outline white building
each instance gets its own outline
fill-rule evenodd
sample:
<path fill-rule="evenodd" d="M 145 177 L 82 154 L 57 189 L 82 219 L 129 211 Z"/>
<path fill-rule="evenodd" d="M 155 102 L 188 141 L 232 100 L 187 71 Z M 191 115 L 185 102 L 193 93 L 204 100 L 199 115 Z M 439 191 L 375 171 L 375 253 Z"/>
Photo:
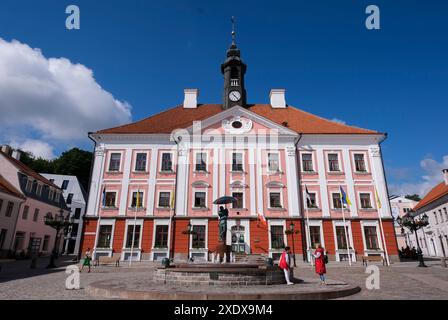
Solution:
<path fill-rule="evenodd" d="M 63 196 L 67 205 L 67 207 L 71 209 L 71 217 L 74 217 L 74 223 L 70 228 L 64 242 L 63 251 L 66 254 L 78 254 L 80 247 L 82 234 L 83 218 L 86 206 L 86 194 L 77 177 L 68 175 L 46 174 L 40 174 L 58 186 L 63 190 Z"/>
<path fill-rule="evenodd" d="M 409 234 L 401 234 L 401 227 L 396 221 L 398 217 L 402 218 L 403 216 L 412 211 L 415 206 L 416 206 L 418 202 L 401 196 L 392 195 L 389 199 L 392 215 L 395 221 L 395 231 L 397 239 L 397 243 L 399 248 L 405 248 L 406 246 L 410 246 L 409 238 Z"/>
<path fill-rule="evenodd" d="M 446 257 L 448 250 L 448 169 L 444 169 L 443 172 L 444 181 L 437 185 L 427 194 L 423 198 L 414 208 L 417 215 L 422 215 L 426 213 L 429 219 L 429 225 L 417 231 L 417 236 L 424 256 L 429 257 Z M 417 248 L 415 234 L 409 234 L 411 245 Z"/>

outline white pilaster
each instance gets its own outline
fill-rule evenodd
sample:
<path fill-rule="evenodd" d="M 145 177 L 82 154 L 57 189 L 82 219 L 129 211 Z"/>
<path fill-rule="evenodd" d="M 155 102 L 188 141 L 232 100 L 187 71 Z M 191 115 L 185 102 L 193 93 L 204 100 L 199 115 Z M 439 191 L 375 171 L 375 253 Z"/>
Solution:
<path fill-rule="evenodd" d="M 177 190 L 175 190 L 176 204 L 175 202 L 176 212 L 176 216 L 183 216 L 187 215 L 187 205 L 188 189 L 187 185 L 188 181 L 188 150 L 184 145 L 180 145 L 178 150 L 178 154 L 177 158 L 178 162 L 177 169 Z"/>
<path fill-rule="evenodd" d="M 213 201 L 218 198 L 219 187 L 218 182 L 219 168 L 218 163 L 219 165 L 219 149 L 214 147 L 213 152 L 213 158 L 212 156 L 213 162 L 213 190 Z M 214 205 L 213 204 L 212 214 L 217 216 L 218 212 L 218 206 Z"/>
<path fill-rule="evenodd" d="M 295 146 L 293 145 L 285 147 L 286 173 L 287 183 L 288 201 L 289 215 L 292 216 L 300 216 L 299 205 L 298 183 L 297 172 L 296 154 L 297 154 Z"/>
<path fill-rule="evenodd" d="M 328 192 L 326 176 L 325 167 L 325 160 L 324 153 L 322 148 L 316 148 L 317 164 L 318 168 L 319 168 L 318 172 L 320 189 L 321 197 L 321 205 L 322 209 L 323 217 L 330 217 L 330 209 L 328 199 Z"/>
<path fill-rule="evenodd" d="M 345 147 L 342 151 L 342 155 L 344 164 L 344 168 L 347 185 L 347 190 L 348 196 L 352 203 L 350 213 L 351 217 L 357 217 L 358 215 L 358 201 L 355 191 L 355 187 L 353 178 L 351 162 L 349 150 Z"/>
<path fill-rule="evenodd" d="M 125 157 L 123 167 L 123 174 L 121 191 L 120 202 L 119 211 L 119 215 L 122 216 L 126 215 L 127 207 L 126 209 L 127 204 L 128 194 L 129 185 L 129 181 L 131 165 L 132 150 L 133 149 L 129 148 L 125 150 Z"/>
<path fill-rule="evenodd" d="M 386 183 L 384 175 L 383 166 L 381 156 L 381 151 L 379 145 L 369 147 L 369 154 L 371 161 L 372 171 L 372 175 L 374 180 L 374 184 L 379 196 L 382 207 L 380 210 L 382 217 L 392 217 L 390 210 L 389 201 L 387 196 Z M 374 199 L 376 199 L 375 196 L 374 194 Z"/>
<path fill-rule="evenodd" d="M 249 155 L 249 175 L 250 175 L 249 179 L 250 205 L 250 211 L 251 215 L 256 215 L 256 194 L 255 173 L 255 153 L 253 148 L 248 149 Z"/>
<path fill-rule="evenodd" d="M 256 171 L 257 201 L 258 213 L 263 215 L 264 214 L 263 201 L 263 191 L 264 189 L 262 183 L 262 173 L 263 175 L 262 166 L 262 161 L 261 148 L 258 148 L 256 154 Z"/>
<path fill-rule="evenodd" d="M 155 192 L 155 188 L 157 169 L 158 149 L 156 148 L 152 148 L 151 151 L 149 168 L 150 168 L 148 184 L 148 192 L 147 199 L 146 204 L 147 202 L 147 208 L 146 215 L 151 216 L 154 214 Z"/>
<path fill-rule="evenodd" d="M 103 169 L 105 165 L 105 148 L 101 145 L 96 147 L 94 154 L 95 158 L 94 159 L 94 164 L 92 172 L 92 176 L 89 194 L 89 198 L 87 210 L 86 212 L 87 216 L 97 216 L 99 211 L 99 207 L 101 199 L 102 188 L 101 187 L 102 183 L 102 179 Z"/>

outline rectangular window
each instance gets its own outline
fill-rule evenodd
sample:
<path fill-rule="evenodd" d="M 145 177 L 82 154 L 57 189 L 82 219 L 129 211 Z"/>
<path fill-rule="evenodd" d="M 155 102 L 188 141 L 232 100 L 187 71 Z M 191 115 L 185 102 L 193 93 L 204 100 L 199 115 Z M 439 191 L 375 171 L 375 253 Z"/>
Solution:
<path fill-rule="evenodd" d="M 207 169 L 206 157 L 207 157 L 206 153 L 199 152 L 201 153 L 196 153 L 196 158 L 195 171 L 200 171 L 205 172 Z"/>
<path fill-rule="evenodd" d="M 135 171 L 140 172 L 144 172 L 146 171 L 147 153 L 138 153 L 136 154 Z"/>
<path fill-rule="evenodd" d="M 28 179 L 26 185 L 26 192 L 30 193 L 32 189 L 32 181 Z"/>
<path fill-rule="evenodd" d="M 5 214 L 6 217 L 11 217 L 14 206 L 14 203 L 10 201 L 8 201 L 8 202 Z"/>
<path fill-rule="evenodd" d="M 205 208 L 206 206 L 206 193 L 204 192 L 195 192 L 194 201 L 194 207 L 197 208 Z"/>
<path fill-rule="evenodd" d="M 16 251 L 20 251 L 22 250 L 25 238 L 25 232 L 16 232 L 16 234 L 14 242 L 13 250 Z"/>
<path fill-rule="evenodd" d="M 439 222 L 438 223 L 438 218 L 436 212 L 433 213 L 435 219 L 435 223 L 438 224 Z"/>
<path fill-rule="evenodd" d="M 446 208 L 445 207 L 443 208 L 446 221 L 448 221 L 448 212 Z M 1 211 L 1 206 L 0 209 Z"/>
<path fill-rule="evenodd" d="M 97 247 L 100 248 L 109 248 L 111 243 L 112 227 L 112 225 L 101 225 L 99 230 Z"/>
<path fill-rule="evenodd" d="M 349 237 L 348 228 L 348 227 L 345 228 L 345 232 L 347 232 L 347 238 L 346 238 L 346 234 L 344 232 L 344 227 L 342 226 L 336 226 L 335 228 L 336 232 L 337 242 L 337 248 L 340 249 L 347 249 L 347 241 L 345 240 Z"/>
<path fill-rule="evenodd" d="M 22 217 L 23 220 L 27 220 L 29 211 L 29 207 L 30 206 L 26 205 L 23 210 Z"/>
<path fill-rule="evenodd" d="M 68 186 L 69 182 L 69 180 L 63 180 L 63 182 L 61 188 L 62 190 L 66 190 Z"/>
<path fill-rule="evenodd" d="M 40 197 L 42 194 L 42 185 L 40 184 L 38 184 L 36 188 L 36 195 Z"/>
<path fill-rule="evenodd" d="M 162 158 L 161 171 L 172 171 L 172 154 L 170 153 L 162 153 Z"/>
<path fill-rule="evenodd" d="M 309 193 L 309 199 L 307 196 L 307 207 L 310 208 L 317 208 L 316 193 L 312 192 Z"/>
<path fill-rule="evenodd" d="M 332 193 L 332 198 L 333 208 L 336 209 L 341 209 L 342 207 L 342 202 L 339 193 Z"/>
<path fill-rule="evenodd" d="M 281 194 L 278 192 L 272 192 L 269 194 L 270 208 L 281 208 Z"/>
<path fill-rule="evenodd" d="M 280 249 L 284 248 L 284 235 L 283 226 L 279 226 L 275 225 L 273 226 L 271 226 L 271 248 L 274 249 Z"/>
<path fill-rule="evenodd" d="M 75 237 L 76 238 L 78 234 L 78 232 L 79 224 L 75 223 L 71 225 L 71 237 Z"/>
<path fill-rule="evenodd" d="M 105 197 L 105 207 L 116 207 L 116 192 L 106 192 Z"/>
<path fill-rule="evenodd" d="M 4 249 L 3 248 L 4 243 L 6 238 L 6 235 L 8 230 L 6 229 L 1 229 L 0 232 L 0 250 Z"/>
<path fill-rule="evenodd" d="M 33 221 L 36 222 L 38 221 L 39 213 L 39 209 L 36 208 L 33 215 Z"/>
<path fill-rule="evenodd" d="M 162 208 L 166 208 L 170 207 L 170 192 L 160 192 L 159 195 L 158 207 Z"/>
<path fill-rule="evenodd" d="M 339 167 L 338 154 L 336 153 L 330 153 L 329 155 L 328 153 L 329 171 L 332 172 L 338 172 L 340 171 Z"/>
<path fill-rule="evenodd" d="M 59 202 L 60 197 L 60 193 L 59 192 L 55 192 L 55 197 L 54 201 L 57 202 Z"/>
<path fill-rule="evenodd" d="M 111 153 L 109 167 L 109 171 L 118 172 L 120 169 L 121 154 L 119 153 Z"/>
<path fill-rule="evenodd" d="M 316 246 L 316 244 L 321 244 L 321 237 L 320 230 L 320 226 L 311 226 L 309 227 L 310 231 L 310 236 L 311 248 L 315 248 Z"/>
<path fill-rule="evenodd" d="M 243 171 L 243 154 L 241 153 L 233 153 L 232 156 L 232 171 Z"/>
<path fill-rule="evenodd" d="M 313 169 L 312 154 L 308 153 L 304 153 L 303 155 L 302 153 L 302 161 L 303 171 L 307 172 L 311 172 L 314 171 Z"/>
<path fill-rule="evenodd" d="M 137 192 L 133 192 L 132 196 L 132 200 L 131 207 L 133 208 L 137 207 Z M 138 206 L 139 208 L 143 207 L 143 192 L 138 192 L 139 203 Z"/>
<path fill-rule="evenodd" d="M 443 222 L 443 218 L 442 211 L 443 210 L 439 209 L 440 221 Z"/>
<path fill-rule="evenodd" d="M 279 170 L 279 154 L 277 153 L 268 153 L 268 171 L 273 172 L 278 172 Z"/>
<path fill-rule="evenodd" d="M 43 242 L 42 251 L 48 251 L 49 244 L 50 238 L 50 236 L 49 235 L 45 235 L 44 238 Z"/>
<path fill-rule="evenodd" d="M 356 172 L 366 172 L 366 167 L 364 158 L 364 154 L 354 154 L 355 164 L 355 168 Z"/>
<path fill-rule="evenodd" d="M 198 249 L 202 249 L 205 248 L 206 225 L 194 225 L 192 228 L 193 233 L 192 238 L 192 248 Z"/>
<path fill-rule="evenodd" d="M 375 250 L 379 249 L 378 242 L 376 226 L 365 226 L 364 228 L 364 232 L 365 236 L 366 246 L 368 250 Z"/>
<path fill-rule="evenodd" d="M 370 195 L 369 193 L 360 193 L 361 208 L 366 209 L 371 209 L 372 207 Z"/>
<path fill-rule="evenodd" d="M 1 213 L 3 205 L 4 200 L 2 199 L 0 199 L 0 213 Z"/>
<path fill-rule="evenodd" d="M 76 208 L 75 211 L 74 215 L 74 219 L 80 219 L 81 213 L 81 208 Z"/>
<path fill-rule="evenodd" d="M 233 191 L 232 196 L 238 200 L 232 204 L 232 208 L 240 209 L 243 208 L 243 193 L 241 192 L 234 192 Z"/>
<path fill-rule="evenodd" d="M 53 201 L 54 195 L 54 190 L 52 189 L 50 189 L 48 195 L 48 197 L 49 201 Z"/>
<path fill-rule="evenodd" d="M 126 248 L 131 248 L 132 246 L 132 240 L 134 236 L 133 248 L 139 248 L 140 240 L 141 225 L 128 225 L 126 243 Z"/>
<path fill-rule="evenodd" d="M 154 247 L 157 248 L 167 248 L 168 240 L 168 225 L 157 225 L 156 227 L 155 242 Z"/>

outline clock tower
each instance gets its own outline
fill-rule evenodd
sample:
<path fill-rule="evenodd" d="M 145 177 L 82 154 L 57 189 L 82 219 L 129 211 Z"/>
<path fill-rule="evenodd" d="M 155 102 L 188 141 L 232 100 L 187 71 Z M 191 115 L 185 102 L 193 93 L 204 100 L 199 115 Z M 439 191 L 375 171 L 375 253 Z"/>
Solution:
<path fill-rule="evenodd" d="M 222 107 L 224 110 L 237 105 L 245 107 L 246 103 L 246 91 L 244 85 L 244 77 L 246 70 L 246 64 L 243 63 L 240 57 L 240 50 L 236 47 L 235 38 L 234 18 L 232 16 L 232 23 L 233 27 L 232 34 L 232 43 L 230 47 L 227 51 L 227 57 L 225 61 L 221 66 L 221 71 L 224 76 L 224 80 L 223 103 Z"/>

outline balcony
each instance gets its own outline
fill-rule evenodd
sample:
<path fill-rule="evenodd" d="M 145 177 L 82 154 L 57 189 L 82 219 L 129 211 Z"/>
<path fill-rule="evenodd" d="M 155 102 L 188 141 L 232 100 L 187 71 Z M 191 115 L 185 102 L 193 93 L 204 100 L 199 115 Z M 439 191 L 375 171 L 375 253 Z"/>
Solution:
<path fill-rule="evenodd" d="M 231 79 L 230 81 L 230 85 L 233 86 L 239 86 L 239 79 Z"/>

